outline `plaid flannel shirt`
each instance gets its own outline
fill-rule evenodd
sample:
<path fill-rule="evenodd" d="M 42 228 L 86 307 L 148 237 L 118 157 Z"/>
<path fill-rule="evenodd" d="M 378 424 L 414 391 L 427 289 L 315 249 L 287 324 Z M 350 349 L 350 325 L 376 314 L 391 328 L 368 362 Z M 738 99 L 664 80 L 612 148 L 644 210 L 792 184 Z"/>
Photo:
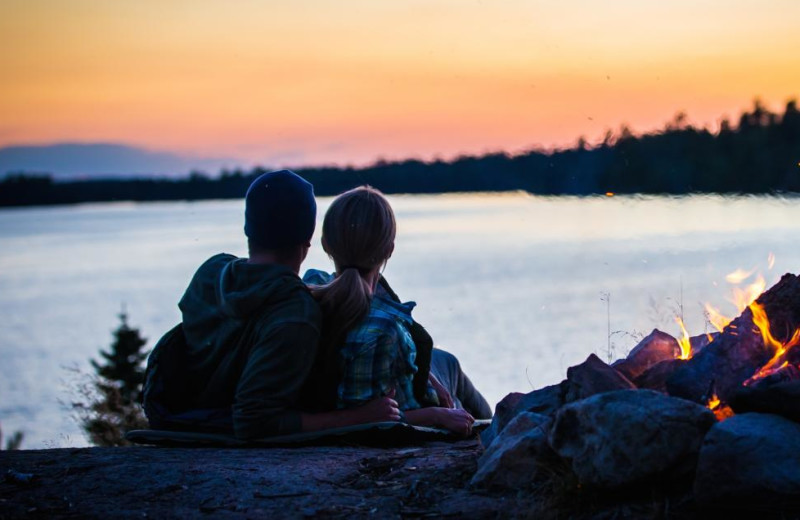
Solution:
<path fill-rule="evenodd" d="M 339 351 L 340 372 L 342 379 L 338 387 L 337 406 L 341 409 L 361 405 L 374 398 L 384 396 L 394 389 L 399 408 L 403 411 L 420 408 L 420 404 L 414 396 L 412 384 L 413 377 L 417 370 L 415 362 L 416 348 L 406 326 L 412 323 L 411 311 L 416 304 L 412 302 L 398 303 L 390 299 L 379 285 L 373 298 L 369 312 L 347 335 Z M 334 276 L 317 270 L 310 270 L 302 277 L 307 284 L 326 284 Z M 435 391 L 430 387 L 428 392 L 435 396 Z"/>

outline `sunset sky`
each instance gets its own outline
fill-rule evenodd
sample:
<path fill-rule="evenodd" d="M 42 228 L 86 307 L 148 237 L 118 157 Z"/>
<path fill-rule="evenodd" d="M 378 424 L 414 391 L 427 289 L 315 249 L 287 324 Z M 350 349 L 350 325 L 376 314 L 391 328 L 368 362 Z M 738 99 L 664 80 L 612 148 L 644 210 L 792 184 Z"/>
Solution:
<path fill-rule="evenodd" d="M 486 0 L 216 1 L 3 0 L 0 4 L 0 145 L 110 142 L 201 157 L 230 157 L 246 165 L 364 164 L 379 158 L 451 158 L 459 154 L 572 145 L 581 134 L 593 142 L 626 123 L 638 133 L 661 128 L 681 109 L 693 123 L 715 127 L 724 114 L 734 118 L 758 96 L 775 111 L 800 93 L 800 2 L 795 0 L 547 1 Z"/>

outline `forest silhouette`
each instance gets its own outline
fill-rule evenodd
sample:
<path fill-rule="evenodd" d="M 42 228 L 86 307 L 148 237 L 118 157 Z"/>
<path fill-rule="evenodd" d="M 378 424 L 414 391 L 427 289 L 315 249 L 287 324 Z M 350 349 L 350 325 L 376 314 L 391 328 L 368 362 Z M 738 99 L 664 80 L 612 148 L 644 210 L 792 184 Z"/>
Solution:
<path fill-rule="evenodd" d="M 521 190 L 540 195 L 659 194 L 679 195 L 694 193 L 742 194 L 800 193 L 800 112 L 794 99 L 787 102 L 783 114 L 772 113 L 758 100 L 734 122 L 722 120 L 717 132 L 692 126 L 684 113 L 679 113 L 660 131 L 636 136 L 624 125 L 617 133 L 609 131 L 600 144 L 589 148 L 582 137 L 572 149 L 534 150 L 520 154 L 492 153 L 480 156 L 463 156 L 450 161 L 439 160 L 428 162 L 413 159 L 394 162 L 380 161 L 364 168 L 338 167 L 303 168 L 295 170 L 313 184 L 318 196 L 334 195 L 358 185 L 369 184 L 389 194 L 404 193 L 488 192 Z M 153 178 L 93 180 L 57 182 L 50 175 L 25 172 L 9 173 L 0 184 L 0 206 L 64 204 L 87 202 L 189 200 L 241 198 L 252 180 L 268 169 L 258 167 L 248 171 L 222 171 L 215 179 L 197 171 L 182 179 Z"/>

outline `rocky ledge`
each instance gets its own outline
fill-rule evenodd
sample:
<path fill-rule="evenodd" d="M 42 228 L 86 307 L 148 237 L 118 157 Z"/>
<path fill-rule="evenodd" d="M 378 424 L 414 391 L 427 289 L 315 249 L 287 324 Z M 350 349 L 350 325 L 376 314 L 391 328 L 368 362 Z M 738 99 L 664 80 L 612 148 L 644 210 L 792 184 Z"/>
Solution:
<path fill-rule="evenodd" d="M 495 517 L 505 512 L 531 511 L 533 499 L 474 493 L 467 488 L 481 450 L 477 439 L 454 443 L 433 443 L 417 446 L 384 449 L 352 446 L 322 446 L 297 448 L 237 449 L 144 447 L 60 449 L 0 452 L 0 518 L 35 518 L 116 517 L 120 518 L 209 517 L 239 518 L 366 517 Z"/>

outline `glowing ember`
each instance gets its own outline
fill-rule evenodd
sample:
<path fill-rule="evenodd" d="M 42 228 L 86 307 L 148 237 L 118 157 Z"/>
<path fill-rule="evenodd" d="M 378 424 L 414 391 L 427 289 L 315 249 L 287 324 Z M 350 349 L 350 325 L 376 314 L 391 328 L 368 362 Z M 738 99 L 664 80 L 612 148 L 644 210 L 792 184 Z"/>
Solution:
<path fill-rule="evenodd" d="M 677 339 L 681 351 L 679 359 L 686 360 L 690 359 L 692 354 L 691 347 L 690 338 L 682 320 L 680 317 L 676 317 L 675 319 L 679 326 L 681 330 L 682 336 Z"/>
<path fill-rule="evenodd" d="M 775 257 L 774 253 L 770 252 L 768 256 L 768 269 L 772 269 L 774 267 L 775 261 Z"/>
<path fill-rule="evenodd" d="M 735 415 L 734 411 L 728 405 L 723 405 L 713 410 L 712 410 L 718 421 L 722 421 L 731 417 Z"/>
<path fill-rule="evenodd" d="M 732 409 L 728 406 L 721 403 L 721 401 L 715 393 L 709 400 L 707 406 L 714 414 L 718 421 L 722 421 L 735 415 Z"/>

